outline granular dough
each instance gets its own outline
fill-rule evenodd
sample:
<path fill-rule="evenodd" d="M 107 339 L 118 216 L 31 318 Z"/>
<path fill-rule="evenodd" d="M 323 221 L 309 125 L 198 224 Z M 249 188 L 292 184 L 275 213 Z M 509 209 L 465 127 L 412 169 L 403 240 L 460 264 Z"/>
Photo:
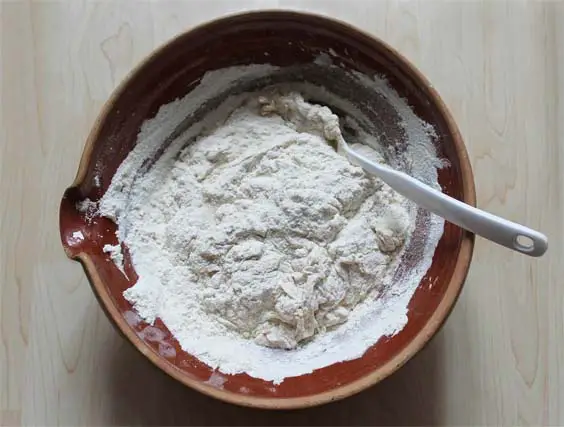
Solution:
<path fill-rule="evenodd" d="M 138 283 L 123 294 L 146 321 L 152 322 L 165 311 L 173 330 L 197 317 L 207 320 L 192 323 L 192 328 L 206 328 L 206 323 L 223 327 L 263 346 L 290 349 L 326 330 L 347 321 L 350 312 L 371 293 L 378 292 L 415 225 L 402 197 L 336 152 L 331 146 L 341 137 L 338 118 L 328 108 L 308 103 L 296 92 L 281 94 L 273 92 L 250 95 L 225 121 L 209 129 L 200 139 L 183 150 L 179 156 L 157 165 L 157 171 L 137 180 L 139 198 L 133 193 L 123 210 L 123 193 L 110 189 L 101 202 L 101 213 L 118 221 L 139 277 Z M 384 161 L 377 152 L 365 145 L 355 144 L 353 148 L 378 161 Z"/>

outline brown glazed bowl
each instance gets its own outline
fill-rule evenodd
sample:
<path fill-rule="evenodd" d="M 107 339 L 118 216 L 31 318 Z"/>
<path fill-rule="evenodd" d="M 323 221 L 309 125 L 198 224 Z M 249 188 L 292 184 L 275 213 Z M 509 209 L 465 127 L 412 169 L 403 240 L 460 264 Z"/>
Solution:
<path fill-rule="evenodd" d="M 383 337 L 360 358 L 321 368 L 309 374 L 290 378 L 277 385 L 243 374 L 223 376 L 222 381 L 210 381 L 212 370 L 193 356 L 184 352 L 159 318 L 152 327 L 139 320 L 121 293 L 138 279 L 126 253 L 125 268 L 131 280 L 125 278 L 102 250 L 104 244 L 116 244 L 115 224 L 104 218 L 91 218 L 75 206 L 86 198 L 96 201 L 103 195 L 118 167 L 135 145 L 138 132 L 144 120 L 155 116 L 159 107 L 189 93 L 206 71 L 242 64 L 267 63 L 283 66 L 310 63 L 322 52 L 330 52 L 342 66 L 369 75 L 384 74 L 393 88 L 411 105 L 418 116 L 434 126 L 437 134 L 436 147 L 440 156 L 450 164 L 439 171 L 439 181 L 444 192 L 471 205 L 475 205 L 474 181 L 467 153 L 456 125 L 437 93 L 422 75 L 397 52 L 379 40 L 344 23 L 316 15 L 285 11 L 262 11 L 229 16 L 207 23 L 178 36 L 157 50 L 135 69 L 114 92 L 103 108 L 87 140 L 74 183 L 66 190 L 60 206 L 60 230 L 63 246 L 68 256 L 81 262 L 101 306 L 118 331 L 156 366 L 183 384 L 213 397 L 236 404 L 261 408 L 284 409 L 314 406 L 347 397 L 377 383 L 397 370 L 419 351 L 439 329 L 449 314 L 460 292 L 470 264 L 474 242 L 473 235 L 447 222 L 430 267 L 411 300 L 408 309 L 408 323 L 402 331 L 391 337 Z M 399 141 L 403 136 L 387 105 L 377 105 L 375 118 L 388 134 Z M 421 256 L 411 252 L 410 257 Z"/>

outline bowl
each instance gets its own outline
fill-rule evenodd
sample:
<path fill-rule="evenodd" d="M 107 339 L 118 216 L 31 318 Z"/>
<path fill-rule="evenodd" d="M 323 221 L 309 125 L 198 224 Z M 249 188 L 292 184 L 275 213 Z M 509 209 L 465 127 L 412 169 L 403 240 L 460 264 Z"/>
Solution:
<path fill-rule="evenodd" d="M 288 378 L 278 385 L 242 374 L 221 376 L 220 381 L 214 381 L 218 374 L 196 358 L 184 352 L 160 319 L 150 326 L 140 320 L 122 292 L 135 283 L 136 277 L 125 248 L 125 268 L 131 281 L 124 277 L 102 249 L 105 244 L 116 244 L 116 225 L 108 219 L 93 216 L 84 200 L 98 201 L 106 190 L 117 168 L 135 145 L 137 135 L 144 120 L 155 116 L 160 106 L 184 96 L 194 88 L 205 72 L 235 65 L 267 63 L 280 66 L 306 65 L 327 52 L 341 67 L 368 75 L 382 74 L 401 97 L 405 99 L 420 118 L 433 126 L 436 133 L 434 144 L 439 156 L 449 163 L 439 171 L 438 180 L 444 192 L 471 205 L 475 205 L 474 181 L 467 153 L 456 125 L 437 93 L 423 76 L 394 49 L 372 36 L 339 21 L 316 15 L 287 11 L 259 11 L 228 16 L 199 26 L 175 38 L 158 49 L 133 70 L 105 104 L 88 137 L 75 180 L 65 192 L 60 207 L 60 234 L 66 254 L 81 263 L 99 303 L 116 329 L 157 367 L 185 385 L 220 400 L 251 407 L 282 409 L 314 406 L 347 397 L 377 383 L 397 370 L 418 352 L 437 332 L 449 314 L 459 295 L 470 264 L 474 242 L 473 235 L 445 222 L 443 234 L 435 250 L 431 266 L 409 302 L 407 325 L 395 335 L 381 338 L 359 358 L 320 368 L 309 374 Z M 377 104 L 375 118 L 391 138 L 401 138 L 397 123 L 390 117 L 389 106 Z M 358 92 L 359 102 L 380 102 L 368 99 L 362 100 L 363 94 Z M 410 253 L 412 258 L 422 254 Z"/>

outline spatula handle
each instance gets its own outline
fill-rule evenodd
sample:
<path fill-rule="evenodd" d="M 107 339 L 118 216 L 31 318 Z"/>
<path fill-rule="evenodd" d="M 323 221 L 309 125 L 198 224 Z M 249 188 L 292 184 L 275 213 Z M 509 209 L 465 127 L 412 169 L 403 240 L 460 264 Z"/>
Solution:
<path fill-rule="evenodd" d="M 494 242 L 521 253 L 536 257 L 542 256 L 546 252 L 548 245 L 547 237 L 543 234 L 527 227 L 492 214 L 464 203 L 437 190 L 404 173 L 371 161 L 346 146 L 345 150 L 350 159 L 368 172 L 377 176 L 396 191 L 425 209 L 438 215 L 450 222 Z"/>

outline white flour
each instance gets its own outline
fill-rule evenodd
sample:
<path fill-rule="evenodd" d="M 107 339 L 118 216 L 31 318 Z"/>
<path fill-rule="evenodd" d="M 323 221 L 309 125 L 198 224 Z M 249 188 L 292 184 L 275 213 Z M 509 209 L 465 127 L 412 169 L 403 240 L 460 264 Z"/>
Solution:
<path fill-rule="evenodd" d="M 124 267 L 124 258 L 121 249 L 121 245 L 114 245 L 106 244 L 103 248 L 103 252 L 109 254 L 110 258 L 122 273 L 127 277 Z"/>
<path fill-rule="evenodd" d="M 383 335 L 392 335 L 405 326 L 408 302 L 428 267 L 442 230 L 442 221 L 432 216 L 426 251 L 429 255 L 399 283 L 393 281 L 400 259 L 414 229 L 415 209 L 394 191 L 335 152 L 328 143 L 341 136 L 338 119 L 328 108 L 306 103 L 298 93 L 285 90 L 246 93 L 232 97 L 180 135 L 148 171 L 138 172 L 166 137 L 216 91 L 244 77 L 259 77 L 277 68 L 264 65 L 232 68 L 209 73 L 189 96 L 162 108 L 154 119 L 145 122 L 136 147 L 120 167 L 100 204 L 100 213 L 118 222 L 118 239 L 128 246 L 139 281 L 123 293 L 143 319 L 151 324 L 159 316 L 186 351 L 225 374 L 244 372 L 275 383 L 339 361 L 359 357 Z M 417 127 L 426 180 L 436 184 L 436 167 L 428 167 L 436 161 L 426 126 L 403 104 L 403 121 Z M 356 143 L 352 147 L 379 161 L 384 161 L 376 149 Z M 118 245 L 104 248 L 122 266 Z M 201 134 L 197 141 L 183 148 L 187 140 Z M 369 136 L 360 132 L 367 144 L 375 145 Z M 389 88 L 387 95 L 404 102 Z"/>
<path fill-rule="evenodd" d="M 83 214 L 87 222 L 91 222 L 94 217 L 98 214 L 98 208 L 97 203 L 87 198 L 78 202 L 76 205 L 77 210 Z"/>

